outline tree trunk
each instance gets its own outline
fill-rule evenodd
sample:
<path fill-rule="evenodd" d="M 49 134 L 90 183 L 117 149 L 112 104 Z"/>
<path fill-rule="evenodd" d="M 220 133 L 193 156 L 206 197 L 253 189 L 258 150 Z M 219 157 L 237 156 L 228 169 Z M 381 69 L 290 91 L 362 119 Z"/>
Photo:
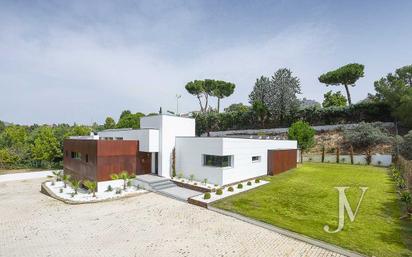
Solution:
<path fill-rule="evenodd" d="M 350 158 L 351 164 L 354 164 L 354 156 L 353 147 L 354 146 L 350 145 Z"/>
<path fill-rule="evenodd" d="M 352 104 L 351 98 L 348 85 L 344 85 L 345 87 L 346 92 L 347 96 L 348 102 L 349 105 L 353 105 Z"/>
<path fill-rule="evenodd" d="M 200 107 L 200 111 L 203 112 L 203 108 L 200 96 L 199 95 L 197 96 L 199 103 Z"/>
<path fill-rule="evenodd" d="M 205 94 L 205 103 L 204 112 L 207 112 L 208 110 L 208 96 L 209 95 Z"/>
<path fill-rule="evenodd" d="M 218 114 L 220 111 L 220 98 L 218 98 L 217 109 Z"/>
<path fill-rule="evenodd" d="M 301 164 L 303 164 L 303 151 L 304 150 L 300 149 L 300 156 Z"/>

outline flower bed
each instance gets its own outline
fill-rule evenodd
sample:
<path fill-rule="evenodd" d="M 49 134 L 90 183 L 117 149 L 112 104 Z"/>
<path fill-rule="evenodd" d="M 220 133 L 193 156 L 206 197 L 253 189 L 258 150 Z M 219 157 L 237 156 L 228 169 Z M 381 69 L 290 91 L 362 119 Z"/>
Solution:
<path fill-rule="evenodd" d="M 65 189 L 63 181 L 52 182 L 54 181 L 45 181 L 42 185 L 45 189 L 46 193 L 55 198 L 63 201 L 67 203 L 79 203 L 96 202 L 125 197 L 136 195 L 148 191 L 141 189 L 134 186 L 127 187 L 125 191 L 123 188 L 115 188 L 111 191 L 100 191 L 95 193 L 95 196 L 86 189 L 82 188 L 79 188 L 77 194 L 75 194 L 74 189 L 68 183 Z"/>
<path fill-rule="evenodd" d="M 221 193 L 219 189 L 215 192 L 210 192 L 210 199 L 208 194 L 209 193 L 207 193 L 190 198 L 193 202 L 197 202 L 202 203 L 197 205 L 205 204 L 206 205 L 210 203 L 224 198 L 230 196 L 250 190 L 266 184 L 270 182 L 262 180 L 261 180 L 257 183 L 256 184 L 256 180 L 249 180 L 251 181 L 246 181 L 235 184 L 230 186 L 224 187 L 221 188 Z"/>
<path fill-rule="evenodd" d="M 214 188 L 215 190 L 220 187 L 219 186 L 208 183 L 201 182 L 184 178 L 173 177 L 171 180 L 178 186 L 190 189 L 202 192 L 211 192 Z"/>

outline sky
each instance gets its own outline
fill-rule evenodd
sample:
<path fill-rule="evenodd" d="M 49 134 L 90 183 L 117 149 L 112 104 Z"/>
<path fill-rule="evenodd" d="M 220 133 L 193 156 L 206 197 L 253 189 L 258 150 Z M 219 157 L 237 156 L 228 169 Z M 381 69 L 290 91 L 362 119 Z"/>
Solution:
<path fill-rule="evenodd" d="M 351 90 L 353 102 L 361 101 L 370 93 L 374 93 L 373 82 L 400 67 L 412 64 L 412 14 L 412 1 L 319 1 L 315 0 L 299 1 L 211 1 L 107 1 L 101 0 L 81 1 L 10 1 L 0 0 L 0 120 L 21 124 L 70 123 L 90 124 L 94 122 L 103 123 L 107 116 L 111 116 L 117 120 L 122 110 L 147 113 L 158 111 L 160 106 L 165 110 L 176 111 L 176 94 L 182 95 L 179 101 L 179 112 L 199 110 L 197 99 L 185 91 L 184 85 L 191 80 L 209 78 L 229 81 L 236 84 L 235 94 L 222 100 L 221 107 L 241 102 L 246 104 L 257 77 L 270 76 L 279 68 L 287 67 L 300 79 L 302 92 L 298 97 L 312 99 L 322 102 L 324 93 L 330 90 L 345 92 L 342 87 L 326 87 L 316 79 L 323 73 L 354 61 L 365 65 L 365 74 Z M 214 98 L 211 105 L 217 105 Z"/>

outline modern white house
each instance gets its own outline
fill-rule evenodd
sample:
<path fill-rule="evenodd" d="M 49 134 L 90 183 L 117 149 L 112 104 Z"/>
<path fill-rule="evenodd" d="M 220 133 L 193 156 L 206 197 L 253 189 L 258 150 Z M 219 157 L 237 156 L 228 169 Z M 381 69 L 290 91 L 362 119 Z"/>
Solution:
<path fill-rule="evenodd" d="M 170 178 L 174 172 L 187 178 L 192 177 L 199 182 L 205 179 L 210 183 L 220 185 L 226 185 L 269 174 L 273 175 L 296 166 L 297 142 L 288 140 L 205 137 L 195 137 L 195 119 L 160 114 L 152 116 L 142 117 L 140 121 L 140 129 L 110 129 L 99 132 L 97 136 L 83 137 L 72 137 L 64 142 L 65 153 L 64 158 L 64 169 L 74 177 L 85 178 L 101 182 L 110 180 L 110 174 L 126 170 L 130 173 L 138 175 L 149 174 Z"/>

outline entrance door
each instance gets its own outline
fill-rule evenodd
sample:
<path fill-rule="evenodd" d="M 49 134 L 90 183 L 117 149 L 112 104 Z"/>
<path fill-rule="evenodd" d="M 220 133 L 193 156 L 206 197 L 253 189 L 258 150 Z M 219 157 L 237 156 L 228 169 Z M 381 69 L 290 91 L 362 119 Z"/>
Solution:
<path fill-rule="evenodd" d="M 149 174 L 151 173 L 151 153 L 141 152 L 139 152 L 138 155 L 137 160 L 136 171 L 136 175 Z"/>

